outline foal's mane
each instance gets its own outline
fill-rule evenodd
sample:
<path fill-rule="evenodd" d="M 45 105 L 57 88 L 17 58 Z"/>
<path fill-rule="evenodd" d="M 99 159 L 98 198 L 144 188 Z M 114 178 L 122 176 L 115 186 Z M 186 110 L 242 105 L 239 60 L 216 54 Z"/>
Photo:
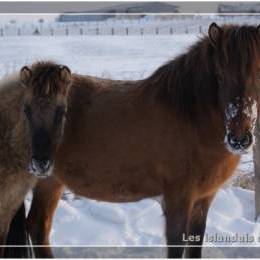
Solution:
<path fill-rule="evenodd" d="M 199 41 L 189 48 L 187 52 L 168 62 L 155 71 L 151 76 L 144 81 L 144 89 L 154 89 L 157 95 L 172 106 L 180 117 L 185 117 L 195 122 L 200 114 L 205 115 L 207 112 L 218 109 L 219 100 L 218 99 L 218 85 L 214 61 L 216 53 L 212 44 L 208 36 L 204 36 Z M 221 40 L 219 50 L 217 55 L 221 55 L 221 60 L 225 62 L 235 64 L 241 71 L 241 75 L 248 77 L 248 73 L 253 73 L 255 68 L 255 63 L 259 57 L 260 37 L 255 26 L 244 26 L 228 25 L 221 27 L 223 31 Z"/>

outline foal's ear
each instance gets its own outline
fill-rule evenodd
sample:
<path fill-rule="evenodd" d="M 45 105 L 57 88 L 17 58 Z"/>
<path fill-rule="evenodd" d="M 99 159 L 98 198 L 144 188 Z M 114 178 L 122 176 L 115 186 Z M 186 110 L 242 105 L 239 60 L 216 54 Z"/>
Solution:
<path fill-rule="evenodd" d="M 66 66 L 61 66 L 60 69 L 60 74 L 61 78 L 66 84 L 70 84 L 71 82 L 72 77 L 70 69 Z"/>
<path fill-rule="evenodd" d="M 209 37 L 211 45 L 215 48 L 216 48 L 220 35 L 222 31 L 222 30 L 217 24 L 213 22 L 209 27 L 208 32 Z"/>
<path fill-rule="evenodd" d="M 26 66 L 24 66 L 20 71 L 20 77 L 21 83 L 25 86 L 27 86 L 31 79 L 32 75 L 32 73 L 30 69 Z"/>

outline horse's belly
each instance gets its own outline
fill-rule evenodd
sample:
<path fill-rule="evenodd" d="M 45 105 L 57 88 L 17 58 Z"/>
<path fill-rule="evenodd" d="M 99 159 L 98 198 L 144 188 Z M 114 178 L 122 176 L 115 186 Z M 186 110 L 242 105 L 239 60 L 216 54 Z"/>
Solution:
<path fill-rule="evenodd" d="M 80 164 L 74 164 L 70 171 L 70 166 L 67 166 L 65 171 L 58 173 L 61 180 L 73 191 L 77 194 L 88 198 L 106 201 L 117 202 L 125 202 L 136 201 L 145 198 L 157 196 L 162 194 L 162 187 L 154 175 L 153 169 L 145 167 L 129 167 L 124 169 L 111 166 L 106 168 L 101 165 L 92 167 L 88 166 L 78 169 Z"/>
<path fill-rule="evenodd" d="M 155 191 L 144 190 L 132 190 L 131 187 L 126 186 L 128 185 L 120 184 L 113 184 L 109 185 L 108 183 L 104 184 L 94 184 L 87 187 L 78 188 L 77 186 L 76 190 L 75 190 L 77 194 L 88 198 L 98 200 L 110 202 L 132 202 L 140 200 L 145 198 L 154 197 L 160 195 L 160 193 Z M 73 191 L 73 187 L 71 187 L 72 189 Z"/>

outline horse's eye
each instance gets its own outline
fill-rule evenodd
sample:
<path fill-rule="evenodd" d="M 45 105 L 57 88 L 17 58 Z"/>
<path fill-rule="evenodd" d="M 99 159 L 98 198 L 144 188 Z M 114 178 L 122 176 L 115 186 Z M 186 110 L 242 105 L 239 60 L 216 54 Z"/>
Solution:
<path fill-rule="evenodd" d="M 219 87 L 223 86 L 224 81 L 220 78 L 218 78 L 218 85 Z"/>
<path fill-rule="evenodd" d="M 62 119 L 65 114 L 65 107 L 63 106 L 59 106 L 56 108 L 55 117 L 55 121 L 58 122 Z"/>
<path fill-rule="evenodd" d="M 29 105 L 25 105 L 24 108 L 24 112 L 28 119 L 29 117 L 30 119 L 31 113 L 31 109 Z"/>
<path fill-rule="evenodd" d="M 260 69 L 258 69 L 257 72 L 256 79 L 259 80 L 260 80 Z"/>

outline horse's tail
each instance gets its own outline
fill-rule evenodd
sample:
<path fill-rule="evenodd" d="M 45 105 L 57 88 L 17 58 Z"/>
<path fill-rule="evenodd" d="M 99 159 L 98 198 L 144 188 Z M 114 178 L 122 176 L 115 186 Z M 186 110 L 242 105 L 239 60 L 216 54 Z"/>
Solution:
<path fill-rule="evenodd" d="M 4 257 L 7 258 L 32 258 L 33 256 L 33 249 L 31 245 L 29 235 L 27 231 L 27 229 L 25 207 L 24 203 L 23 203 L 15 215 L 10 225 L 9 232 L 7 236 L 6 244 L 9 247 L 5 247 L 4 253 Z M 16 248 L 15 245 L 19 245 Z"/>

